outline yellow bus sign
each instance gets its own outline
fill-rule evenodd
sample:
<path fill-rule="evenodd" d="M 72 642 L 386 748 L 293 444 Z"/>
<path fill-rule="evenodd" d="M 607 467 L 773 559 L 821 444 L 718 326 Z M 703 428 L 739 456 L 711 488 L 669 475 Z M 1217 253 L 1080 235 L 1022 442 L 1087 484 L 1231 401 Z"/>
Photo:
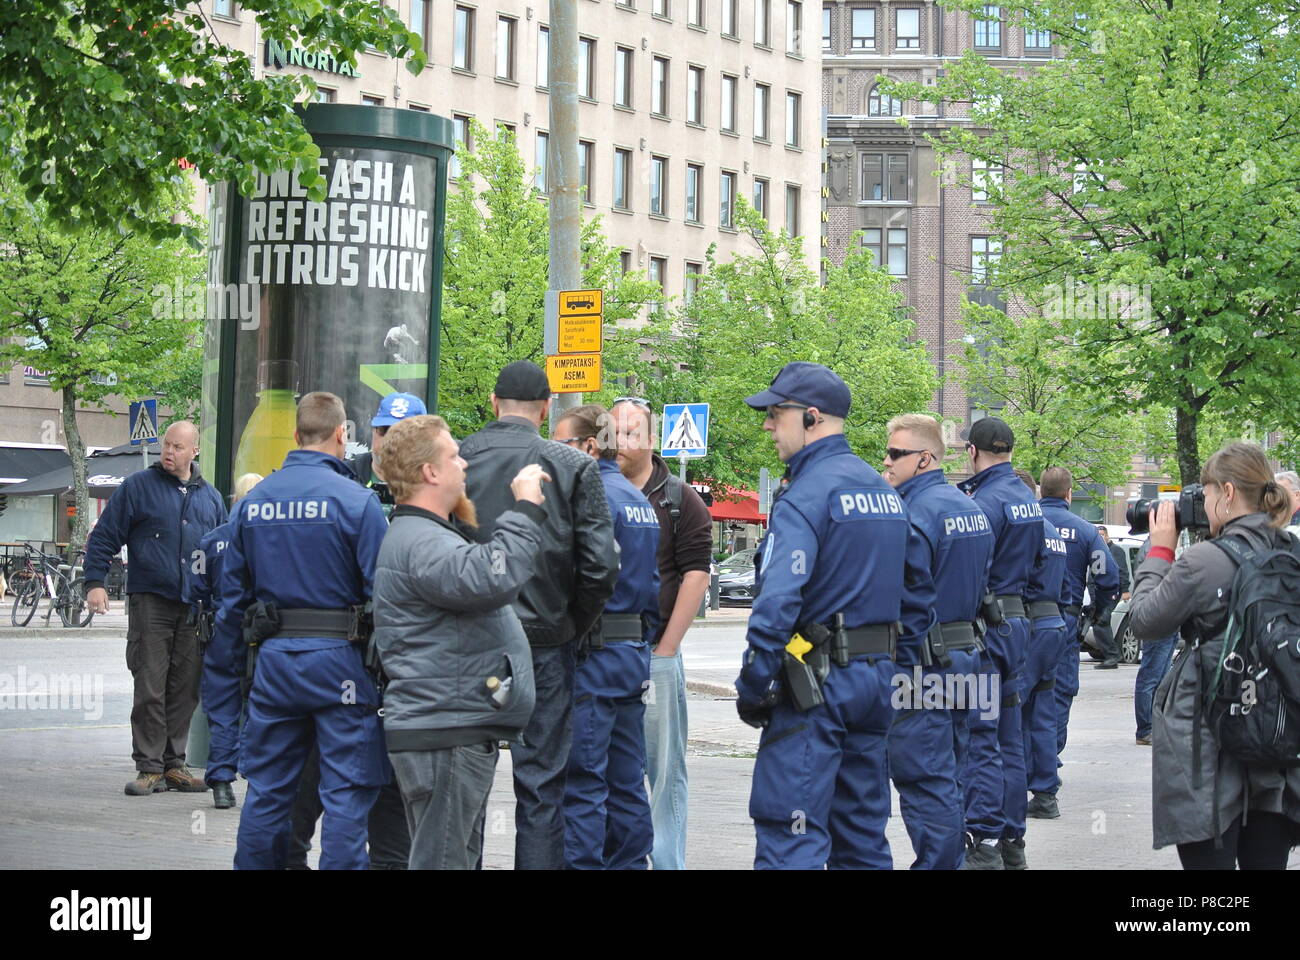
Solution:
<path fill-rule="evenodd" d="M 549 385 L 553 393 L 595 392 L 601 390 L 601 355 L 597 353 L 547 356 L 546 369 Z"/>

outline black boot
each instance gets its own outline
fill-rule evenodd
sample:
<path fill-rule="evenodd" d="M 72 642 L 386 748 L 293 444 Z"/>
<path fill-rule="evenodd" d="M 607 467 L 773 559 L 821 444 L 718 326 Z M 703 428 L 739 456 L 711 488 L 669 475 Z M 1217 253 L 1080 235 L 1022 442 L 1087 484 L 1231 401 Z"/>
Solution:
<path fill-rule="evenodd" d="M 1055 796 L 1051 794 L 1035 792 L 1032 798 L 1027 805 L 1026 816 L 1030 818 L 1043 819 L 1056 819 L 1060 817 L 1059 807 Z"/>
<path fill-rule="evenodd" d="M 234 808 L 236 804 L 235 796 L 233 791 L 232 784 L 228 782 L 214 782 L 212 785 L 214 807 L 218 809 L 227 809 Z"/>
<path fill-rule="evenodd" d="M 961 869 L 966 870 L 1005 870 L 1003 859 L 998 844 L 991 842 L 984 842 L 973 837 L 968 837 L 965 861 Z"/>
<path fill-rule="evenodd" d="M 1023 838 L 1016 840 L 1003 838 L 998 845 L 1005 870 L 1027 870 L 1027 863 L 1025 855 L 1025 842 Z"/>

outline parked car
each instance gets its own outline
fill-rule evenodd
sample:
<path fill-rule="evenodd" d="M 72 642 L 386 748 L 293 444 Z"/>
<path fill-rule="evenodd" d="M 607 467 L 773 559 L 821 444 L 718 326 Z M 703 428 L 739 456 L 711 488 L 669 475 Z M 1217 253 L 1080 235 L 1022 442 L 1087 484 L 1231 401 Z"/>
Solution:
<path fill-rule="evenodd" d="M 1121 600 L 1111 612 L 1111 630 L 1119 648 L 1120 662 L 1134 664 L 1140 662 L 1141 644 L 1130 628 L 1128 614 L 1130 604 L 1129 600 Z M 1146 539 L 1146 535 L 1134 536 L 1128 535 L 1125 527 L 1108 526 L 1112 542 L 1122 547 L 1128 564 L 1128 578 L 1131 585 L 1137 565 L 1137 556 Z M 1094 637 L 1093 628 L 1089 623 L 1081 639 L 1084 648 L 1093 660 L 1103 660 L 1104 655 L 1099 643 Z M 1090 594 L 1085 590 L 1084 613 L 1088 613 L 1091 606 Z M 1125 531 L 1118 536 L 1118 531 Z"/>
<path fill-rule="evenodd" d="M 721 605 L 752 605 L 755 583 L 754 549 L 741 550 L 719 563 L 719 599 Z"/>

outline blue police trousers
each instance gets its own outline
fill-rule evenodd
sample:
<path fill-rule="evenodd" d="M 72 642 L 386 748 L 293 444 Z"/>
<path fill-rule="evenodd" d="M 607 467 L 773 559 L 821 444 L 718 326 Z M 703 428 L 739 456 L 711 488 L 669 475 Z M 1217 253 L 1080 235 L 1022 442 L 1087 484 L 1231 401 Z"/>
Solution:
<path fill-rule="evenodd" d="M 1037 793 L 1056 793 L 1061 783 L 1057 772 L 1058 704 L 1055 692 L 1058 670 L 1066 640 L 1066 626 L 1061 617 L 1044 617 L 1032 620 L 1030 644 L 1024 674 L 1024 689 L 1028 691 L 1022 706 L 1022 721 L 1027 782 L 1027 789 Z"/>
<path fill-rule="evenodd" d="M 1018 838 L 1024 835 L 1027 801 L 1023 738 L 1021 727 L 1021 677 L 1028 646 L 1029 628 L 1026 618 L 1008 618 L 985 634 L 986 649 L 981 657 L 982 688 L 994 693 L 988 707 L 971 715 L 969 742 L 964 775 L 967 831 L 978 839 Z"/>
<path fill-rule="evenodd" d="M 899 794 L 899 808 L 916 856 L 911 869 L 959 869 L 964 855 L 964 806 L 957 780 L 959 739 L 958 726 L 965 727 L 973 684 L 978 679 L 978 653 L 953 651 L 949 668 L 923 668 L 921 688 L 912 694 L 905 710 L 899 712 L 888 735 L 889 771 Z M 900 669 L 901 674 L 915 687 L 916 672 Z"/>
<path fill-rule="evenodd" d="M 651 811 L 646 789 L 645 704 L 650 675 L 650 650 L 644 642 L 615 641 L 595 650 L 577 667 L 574 684 L 573 735 L 566 776 L 564 800 L 564 840 L 565 866 L 572 869 L 646 869 L 653 842 Z"/>
<path fill-rule="evenodd" d="M 1067 728 L 1073 700 L 1078 694 L 1079 686 L 1080 644 L 1078 638 L 1078 615 L 1062 614 L 1065 625 L 1066 639 L 1061 658 L 1058 665 L 1055 695 L 1057 702 L 1057 719 L 1058 729 L 1057 738 L 1058 768 L 1060 767 L 1059 754 L 1063 753 L 1067 740 Z"/>
<path fill-rule="evenodd" d="M 387 780 L 376 689 L 365 670 L 359 650 L 351 643 L 314 649 L 285 648 L 282 637 L 262 643 L 250 698 L 241 765 L 249 784 L 237 838 L 235 869 L 283 869 L 287 865 L 291 814 L 303 765 L 314 739 L 319 747 L 321 773 L 320 796 L 323 806 L 320 869 L 367 869 L 367 818 L 381 786 Z"/>
<path fill-rule="evenodd" d="M 240 684 L 243 673 L 236 668 L 236 644 L 243 646 L 242 638 L 236 639 L 225 636 L 221 631 L 216 631 L 204 650 L 200 686 L 201 704 L 208 721 L 210 740 L 208 762 L 205 771 L 205 782 L 210 785 L 219 782 L 231 782 L 235 781 L 239 754 L 240 723 L 243 706 Z"/>
<path fill-rule="evenodd" d="M 892 869 L 893 862 L 885 832 L 890 810 L 887 737 L 896 713 L 891 702 L 895 666 L 890 659 L 863 657 L 843 667 L 832 666 L 823 688 L 826 703 L 803 714 L 786 701 L 775 708 L 761 738 L 752 780 L 749 810 L 756 832 L 756 869 Z"/>

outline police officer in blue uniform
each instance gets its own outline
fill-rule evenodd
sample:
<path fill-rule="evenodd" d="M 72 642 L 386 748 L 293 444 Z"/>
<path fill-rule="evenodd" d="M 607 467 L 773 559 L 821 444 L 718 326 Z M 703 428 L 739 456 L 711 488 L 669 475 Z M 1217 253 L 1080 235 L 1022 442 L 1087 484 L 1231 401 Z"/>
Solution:
<path fill-rule="evenodd" d="M 1043 517 L 1044 538 L 1039 558 L 1026 587 L 1025 598 L 1030 625 L 1030 641 L 1025 670 L 1024 688 L 1027 692 L 1022 709 L 1022 723 L 1028 789 L 1038 794 L 1057 779 L 1057 704 L 1055 694 L 1056 674 L 1066 640 L 1066 627 L 1062 612 L 1067 551 L 1059 530 L 1048 518 Z M 1037 489 L 1028 472 L 1016 470 L 1031 494 L 1037 495 Z"/>
<path fill-rule="evenodd" d="M 958 485 L 982 507 L 993 529 L 995 543 L 988 587 L 1000 603 L 1002 622 L 987 631 L 980 668 L 997 683 L 999 706 L 994 717 L 982 712 L 971 718 L 970 744 L 965 766 L 967 829 L 971 837 L 964 869 L 1020 869 L 1025 863 L 1026 776 L 1020 706 L 1024 700 L 1023 675 L 1030 634 L 1023 595 L 1043 545 L 1042 510 L 1013 471 L 1010 458 L 1015 438 L 1009 426 L 999 418 L 985 417 L 962 433 L 974 476 Z"/>
<path fill-rule="evenodd" d="M 221 600 L 216 629 L 244 635 L 254 667 L 241 765 L 249 785 L 237 836 L 236 869 L 283 869 L 287 862 L 290 816 L 304 761 L 314 740 L 319 747 L 323 817 L 320 865 L 322 869 L 366 869 L 367 816 L 386 777 L 377 690 L 363 663 L 363 632 L 357 628 L 357 608 L 371 598 L 375 565 L 387 524 L 376 494 L 358 485 L 345 463 L 346 413 L 340 398 L 328 393 L 308 393 L 299 403 L 295 436 L 300 448 L 287 454 L 283 467 L 250 491 L 233 518 L 220 582 Z"/>
<path fill-rule="evenodd" d="M 1057 705 L 1057 729 L 1056 748 L 1058 759 L 1051 778 L 1029 787 L 1036 792 L 1028 807 L 1028 816 L 1049 819 L 1059 816 L 1057 796 L 1060 787 L 1059 756 L 1066 744 L 1068 722 L 1073 700 L 1078 693 L 1080 652 L 1078 633 L 1078 623 L 1089 571 L 1094 576 L 1100 593 L 1112 593 L 1118 589 L 1119 573 L 1113 558 L 1094 525 L 1071 511 L 1073 478 L 1069 470 L 1062 467 L 1048 467 L 1040 477 L 1041 506 L 1045 517 L 1055 524 L 1066 549 L 1066 561 L 1062 612 L 1066 634 L 1064 648 L 1057 667 L 1054 694 Z"/>
<path fill-rule="evenodd" d="M 888 440 L 884 476 L 904 500 L 936 589 L 935 612 L 939 627 L 924 648 L 924 667 L 913 668 L 912 694 L 889 733 L 890 772 L 899 793 L 901 813 L 917 856 L 912 869 L 959 869 L 964 858 L 965 812 L 957 777 L 966 748 L 970 713 L 978 707 L 979 655 L 983 648 L 980 614 L 994 543 L 990 523 L 978 505 L 947 482 L 941 466 L 946 447 L 938 421 L 923 414 L 895 417 L 887 426 Z"/>
<path fill-rule="evenodd" d="M 895 663 L 907 669 L 920 662 L 920 646 L 933 624 L 934 587 L 902 499 L 876 471 L 851 452 L 843 432 L 851 395 L 842 379 L 820 363 L 791 362 L 779 372 L 768 390 L 746 398 L 746 404 L 767 414 L 763 425 L 788 469 L 789 485 L 773 506 L 759 570 L 760 583 L 747 628 L 748 646 L 736 684 L 738 713 L 744 721 L 764 728 L 754 769 L 749 810 L 755 823 L 757 868 L 892 868 L 892 859 L 884 832 L 890 809 L 886 738 L 894 717 Z"/>
<path fill-rule="evenodd" d="M 243 706 L 241 687 L 243 656 L 242 637 L 227 630 L 217 631 L 215 625 L 219 578 L 231 525 L 228 521 L 204 535 L 185 570 L 182 599 L 193 607 L 203 656 L 200 690 L 202 708 L 207 720 L 210 739 L 205 781 L 212 789 L 214 806 L 218 809 L 232 809 L 236 804 L 232 785 L 237 773 L 240 719 Z M 232 497 L 232 507 L 263 477 L 251 472 L 236 479 Z"/>
<path fill-rule="evenodd" d="M 556 428 L 555 441 L 572 446 L 597 459 L 619 551 L 619 572 L 615 590 L 587 638 L 588 656 L 576 667 L 573 715 L 573 739 L 568 761 L 565 794 L 565 863 L 569 869 L 645 869 L 654 842 L 651 811 L 646 790 L 645 701 L 650 691 L 650 646 L 659 625 L 658 520 L 649 500 L 621 474 L 616 457 L 615 428 L 605 407 L 592 404 L 566 411 Z"/>

